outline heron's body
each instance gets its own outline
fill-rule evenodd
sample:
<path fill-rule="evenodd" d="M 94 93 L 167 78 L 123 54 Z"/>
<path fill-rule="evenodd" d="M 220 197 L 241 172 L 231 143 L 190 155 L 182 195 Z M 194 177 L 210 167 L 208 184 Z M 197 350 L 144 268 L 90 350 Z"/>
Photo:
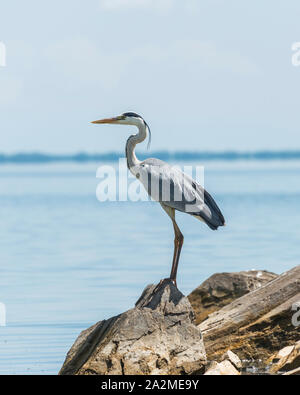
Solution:
<path fill-rule="evenodd" d="M 211 229 L 215 230 L 220 226 L 224 226 L 224 218 L 220 210 L 214 200 L 204 188 L 190 177 L 188 175 L 160 160 L 151 158 L 140 163 L 140 171 L 144 170 L 148 174 L 146 186 L 148 193 L 153 199 L 158 201 L 163 205 L 176 210 L 192 215 L 207 224 Z M 155 185 L 159 185 L 159 190 L 153 193 L 152 188 L 153 178 Z M 169 188 L 169 196 L 164 198 L 164 189 L 168 189 L 165 194 L 166 196 Z M 194 203 L 192 212 L 188 209 Z"/>
<path fill-rule="evenodd" d="M 172 268 L 170 277 L 176 284 L 177 269 L 181 250 L 183 242 L 183 236 L 175 220 L 175 210 L 190 214 L 208 225 L 213 230 L 217 230 L 219 226 L 224 226 L 225 222 L 224 218 L 219 208 L 214 200 L 208 192 L 197 182 L 177 168 L 172 166 L 167 163 L 155 158 L 150 158 L 140 162 L 135 153 L 135 149 L 136 145 L 144 141 L 150 131 L 149 127 L 142 117 L 134 113 L 126 113 L 118 117 L 94 122 L 95 123 L 118 123 L 122 124 L 133 125 L 138 128 L 138 133 L 129 137 L 126 144 L 126 155 L 128 168 L 140 181 L 144 186 L 151 198 L 160 203 L 162 207 L 172 220 L 175 234 L 175 244 Z"/>

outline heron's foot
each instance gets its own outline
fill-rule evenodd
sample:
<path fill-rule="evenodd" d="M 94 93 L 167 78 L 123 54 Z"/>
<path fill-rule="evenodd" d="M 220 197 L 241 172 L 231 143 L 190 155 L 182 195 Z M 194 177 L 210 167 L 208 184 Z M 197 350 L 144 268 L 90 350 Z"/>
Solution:
<path fill-rule="evenodd" d="M 154 290 L 154 292 L 156 292 L 163 286 L 168 283 L 172 282 L 175 286 L 177 289 L 177 286 L 176 279 L 166 278 L 164 279 L 162 279 L 159 283 Z"/>

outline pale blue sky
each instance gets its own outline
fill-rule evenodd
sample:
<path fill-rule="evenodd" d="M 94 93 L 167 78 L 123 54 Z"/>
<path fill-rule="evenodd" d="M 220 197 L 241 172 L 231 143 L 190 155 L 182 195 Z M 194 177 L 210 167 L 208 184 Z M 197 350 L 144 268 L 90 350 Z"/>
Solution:
<path fill-rule="evenodd" d="M 233 149 L 300 149 L 299 115 L 300 101 L 300 68 L 291 65 L 292 44 L 300 40 L 300 0 L 275 1 L 205 0 L 50 0 L 10 0 L 1 5 L 0 20 L 0 40 L 7 46 L 7 68 L 0 67 L 0 110 L 1 152 L 31 151 L 62 152 L 123 150 L 127 136 L 133 131 L 127 127 L 90 125 L 89 121 L 131 110 L 142 114 L 151 127 L 153 135 L 152 149 L 218 150 Z"/>

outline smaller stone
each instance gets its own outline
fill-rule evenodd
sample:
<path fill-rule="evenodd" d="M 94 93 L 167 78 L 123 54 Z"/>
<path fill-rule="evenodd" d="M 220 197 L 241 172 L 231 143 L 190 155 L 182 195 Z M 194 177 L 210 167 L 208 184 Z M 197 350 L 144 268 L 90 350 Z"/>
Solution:
<path fill-rule="evenodd" d="M 240 375 L 240 372 L 234 367 L 230 361 L 226 360 L 219 363 L 214 361 L 215 362 L 212 362 L 210 366 L 204 375 Z"/>
<path fill-rule="evenodd" d="M 272 366 L 271 364 L 270 371 L 272 373 L 278 373 L 279 371 L 283 372 L 287 372 L 296 370 L 300 368 L 300 340 L 294 345 L 285 347 L 272 357 L 271 360 Z"/>
<path fill-rule="evenodd" d="M 269 272 L 260 270 L 260 271 L 253 270 L 251 271 L 246 271 L 230 273 L 218 273 L 213 275 L 193 291 L 188 297 L 196 315 L 196 323 L 198 324 L 204 321 L 211 314 L 219 310 L 233 301 L 250 292 L 260 288 L 269 282 L 278 277 L 276 274 Z"/>
<path fill-rule="evenodd" d="M 239 357 L 231 351 L 229 349 L 228 351 L 224 353 L 221 359 L 221 361 L 225 361 L 228 360 L 237 370 L 241 370 L 242 368 L 242 363 Z"/>
<path fill-rule="evenodd" d="M 284 358 L 291 354 L 291 353 L 294 349 L 294 346 L 288 346 L 286 347 L 285 347 L 279 351 L 276 357 L 280 359 L 283 358 Z"/>

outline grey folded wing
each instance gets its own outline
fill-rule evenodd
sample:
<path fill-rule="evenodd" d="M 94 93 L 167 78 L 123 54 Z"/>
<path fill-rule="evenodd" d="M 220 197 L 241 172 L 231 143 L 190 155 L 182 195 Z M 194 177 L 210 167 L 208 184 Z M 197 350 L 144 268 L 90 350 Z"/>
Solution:
<path fill-rule="evenodd" d="M 181 171 L 178 167 L 170 165 L 158 159 L 148 159 L 141 163 L 138 170 L 139 174 L 139 178 L 148 193 L 152 199 L 177 210 L 198 217 L 204 221 L 211 229 L 215 229 L 225 224 L 224 218 L 219 208 L 214 200 L 208 192 L 198 183 L 189 176 Z"/>

